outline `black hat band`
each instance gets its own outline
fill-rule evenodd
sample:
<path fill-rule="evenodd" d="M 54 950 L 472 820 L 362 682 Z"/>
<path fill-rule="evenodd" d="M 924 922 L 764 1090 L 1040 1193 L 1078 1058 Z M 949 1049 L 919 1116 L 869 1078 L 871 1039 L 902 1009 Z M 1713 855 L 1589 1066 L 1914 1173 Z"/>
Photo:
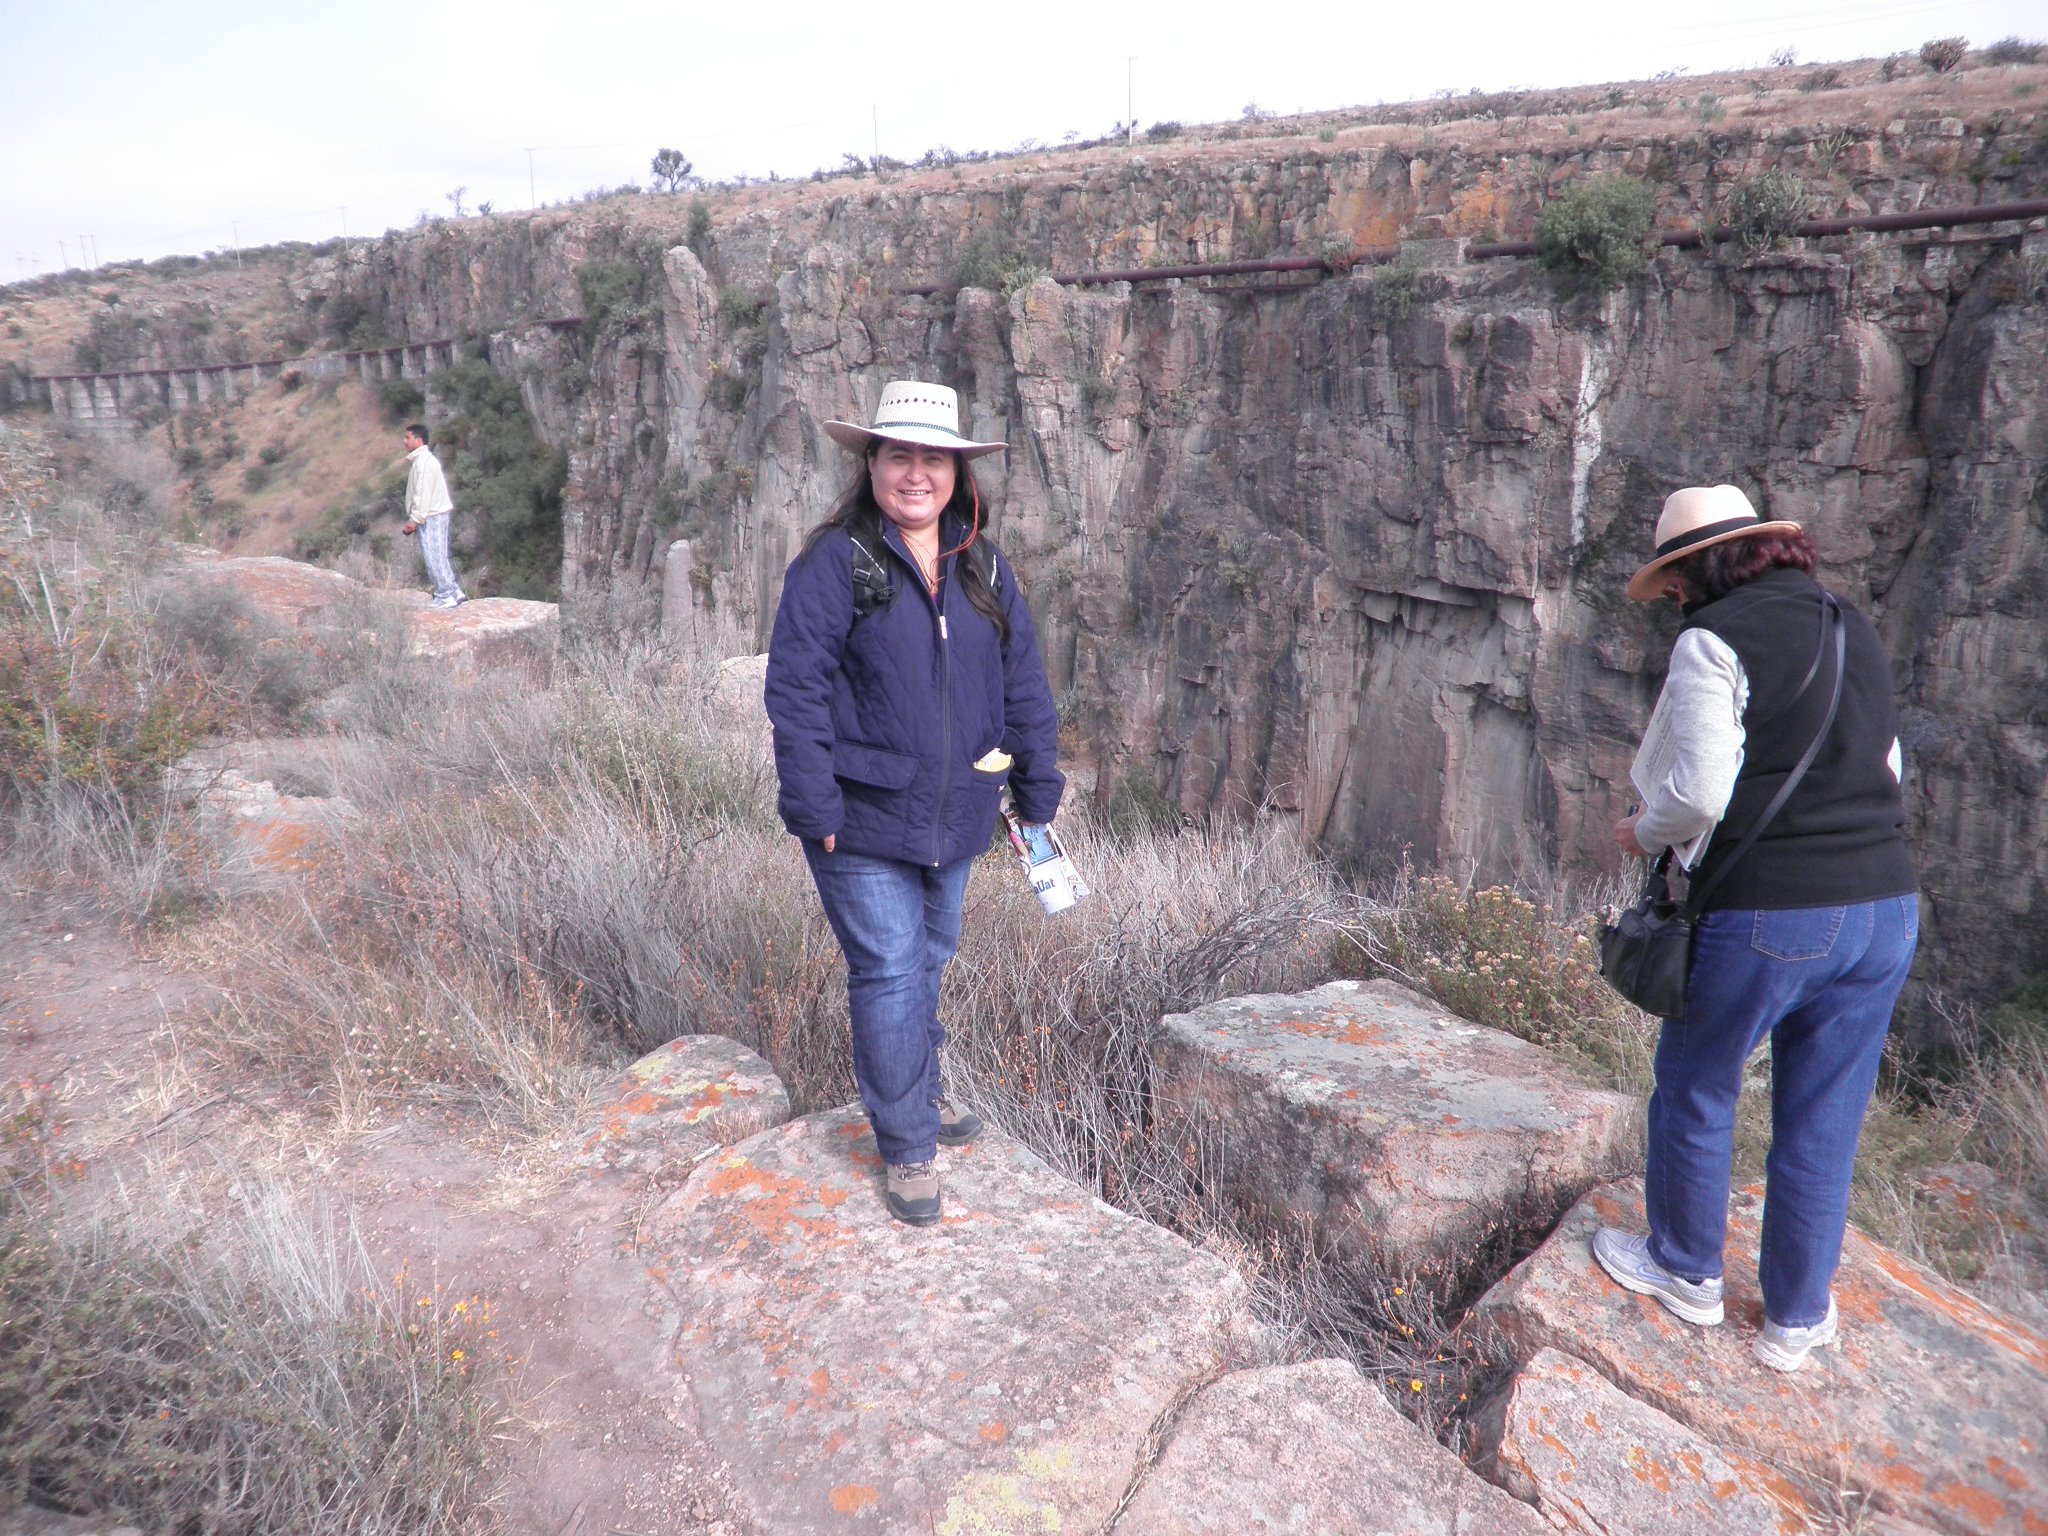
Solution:
<path fill-rule="evenodd" d="M 1697 528 L 1663 541 L 1656 547 L 1655 558 L 1660 560 L 1672 554 L 1732 532 L 1757 529 L 1763 525 L 1754 515 L 1727 519 Z"/>

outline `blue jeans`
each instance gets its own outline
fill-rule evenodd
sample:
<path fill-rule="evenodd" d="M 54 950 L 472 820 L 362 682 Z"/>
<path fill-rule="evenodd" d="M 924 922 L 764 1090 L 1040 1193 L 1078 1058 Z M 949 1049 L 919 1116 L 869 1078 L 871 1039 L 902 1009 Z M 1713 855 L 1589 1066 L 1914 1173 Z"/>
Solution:
<path fill-rule="evenodd" d="M 942 974 L 957 946 L 971 859 L 936 868 L 848 852 L 829 852 L 807 839 L 802 845 L 829 923 L 847 961 L 855 1078 L 885 1163 L 922 1163 L 936 1156 L 941 1087 L 938 1052 L 945 1036 L 937 1015 Z"/>
<path fill-rule="evenodd" d="M 1855 1154 L 1895 1004 L 1918 945 L 1918 897 L 1910 895 L 1843 907 L 1712 911 L 1697 926 L 1684 1020 L 1664 1022 L 1655 1059 L 1655 1087 L 1649 1107 L 1646 1186 L 1650 1255 L 1669 1272 L 1694 1283 L 1722 1275 L 1736 1107 L 1745 1062 L 1768 1035 L 1772 1045 L 1772 1132 L 1758 1269 L 1767 1317 L 1784 1327 L 1812 1326 L 1828 1313 L 1831 1280 L 1839 1261 Z"/>

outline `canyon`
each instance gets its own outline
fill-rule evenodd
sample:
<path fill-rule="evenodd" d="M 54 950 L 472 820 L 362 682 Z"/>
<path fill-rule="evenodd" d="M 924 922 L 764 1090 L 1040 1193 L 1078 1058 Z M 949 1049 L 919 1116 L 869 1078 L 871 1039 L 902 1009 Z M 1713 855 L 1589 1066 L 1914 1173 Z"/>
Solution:
<path fill-rule="evenodd" d="M 97 277 L 98 303 L 136 317 L 123 367 L 260 359 L 344 300 L 403 344 L 455 338 L 520 387 L 539 436 L 568 455 L 560 590 L 566 604 L 614 601 L 742 650 L 764 648 L 785 564 L 845 486 L 850 465 L 821 424 L 866 415 L 888 378 L 925 377 L 959 389 L 970 434 L 1010 445 L 980 467 L 990 532 L 1014 560 L 1036 611 L 1085 796 L 1193 816 L 1268 811 L 1362 874 L 1409 860 L 1477 881 L 1544 884 L 1619 870 L 1607 828 L 1628 806 L 1627 765 L 1659 684 L 1677 615 L 1624 599 L 1663 496 L 1680 485 L 1730 481 L 1814 533 L 1828 584 L 1871 614 L 1891 651 L 1904 730 L 1908 806 L 1926 894 L 1917 1013 L 1994 1000 L 2048 967 L 2048 661 L 2039 638 L 2048 619 L 2048 238 L 2039 221 L 1660 251 L 1644 276 L 1600 296 L 1563 297 L 1530 258 L 1472 259 L 1469 242 L 1526 238 L 1544 201 L 1573 180 L 1616 171 L 1651 183 L 1665 230 L 1713 224 L 1734 187 L 1772 169 L 1799 175 L 1823 215 L 1998 203 L 2048 195 L 2048 125 L 2018 96 L 2048 65 L 1968 74 L 1884 82 L 1867 66 L 1839 92 L 1739 91 L 1743 80 L 1683 80 L 1512 104 L 1466 100 L 1245 125 L 1142 142 L 669 197 L 639 196 L 425 227 L 222 272 Z M 1076 273 L 1321 254 L 1330 272 L 1087 283 Z M 44 298 L 13 377 L 68 371 L 54 346 L 81 331 L 60 298 Z M 205 280 L 233 326 L 178 330 L 178 293 Z"/>

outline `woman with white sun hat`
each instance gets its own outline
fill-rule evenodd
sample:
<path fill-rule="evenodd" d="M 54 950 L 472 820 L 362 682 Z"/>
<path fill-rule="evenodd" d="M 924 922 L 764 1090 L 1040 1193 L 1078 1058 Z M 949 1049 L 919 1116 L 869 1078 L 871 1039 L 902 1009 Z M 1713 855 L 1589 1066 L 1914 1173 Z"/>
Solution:
<path fill-rule="evenodd" d="M 871 425 L 827 421 L 825 433 L 861 458 L 857 477 L 787 570 L 770 643 L 765 702 L 773 726 L 781 818 L 801 843 L 828 919 L 846 957 L 856 1080 L 885 1166 L 885 1202 L 896 1219 L 919 1226 L 941 1219 L 936 1147 L 971 1141 L 982 1123 L 948 1103 L 940 1084 L 938 999 L 942 974 L 956 947 L 970 862 L 990 844 L 1005 783 L 1027 825 L 1051 822 L 1065 785 L 1056 765 L 1057 716 L 1031 616 L 1011 567 L 982 530 L 982 501 L 970 461 L 1005 448 L 961 435 L 953 389 L 903 380 L 885 386 Z"/>

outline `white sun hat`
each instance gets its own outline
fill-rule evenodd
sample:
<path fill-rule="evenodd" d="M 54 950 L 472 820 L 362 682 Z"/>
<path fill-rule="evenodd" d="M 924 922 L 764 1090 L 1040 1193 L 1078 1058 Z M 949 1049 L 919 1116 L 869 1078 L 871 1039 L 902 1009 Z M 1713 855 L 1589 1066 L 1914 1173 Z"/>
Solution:
<path fill-rule="evenodd" d="M 958 431 L 960 416 L 957 394 L 951 387 L 915 381 L 896 381 L 885 385 L 871 427 L 834 420 L 824 424 L 828 436 L 850 450 L 864 454 L 873 440 L 880 438 L 958 451 L 968 460 L 1004 449 L 1008 444 L 975 442 Z"/>
<path fill-rule="evenodd" d="M 1659 598 L 1663 584 L 1658 578 L 1666 567 L 1702 549 L 1735 539 L 1770 533 L 1801 531 L 1801 524 L 1792 520 L 1761 521 L 1745 493 L 1734 485 L 1682 488 L 1665 499 L 1655 530 L 1656 547 L 1653 558 L 1634 574 L 1627 586 L 1627 596 L 1642 602 Z"/>

